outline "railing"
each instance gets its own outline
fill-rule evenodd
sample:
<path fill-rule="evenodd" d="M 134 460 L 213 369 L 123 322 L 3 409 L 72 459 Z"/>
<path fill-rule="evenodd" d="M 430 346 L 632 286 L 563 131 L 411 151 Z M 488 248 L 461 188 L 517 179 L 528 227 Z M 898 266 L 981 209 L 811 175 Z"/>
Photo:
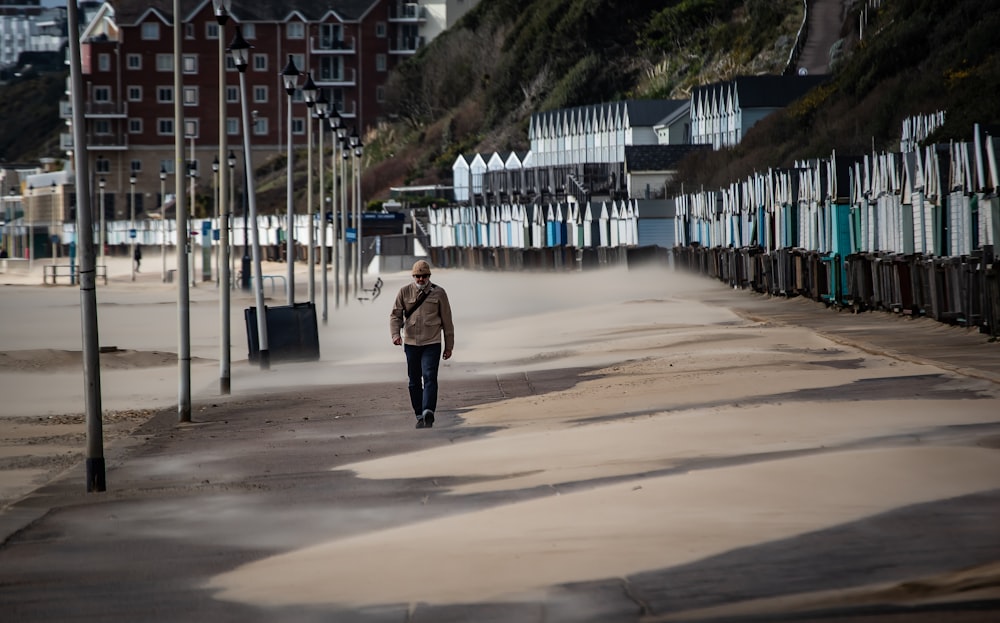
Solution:
<path fill-rule="evenodd" d="M 425 39 L 422 35 L 415 37 L 398 37 L 390 44 L 390 53 L 414 53 L 422 47 L 425 43 Z"/>
<path fill-rule="evenodd" d="M 314 77 L 318 86 L 335 86 L 356 85 L 356 71 L 353 67 L 342 71 L 321 71 Z"/>
<path fill-rule="evenodd" d="M 333 53 L 350 54 L 355 52 L 355 38 L 343 39 L 333 37 L 315 36 L 311 36 L 310 42 L 311 51 L 315 53 Z"/>

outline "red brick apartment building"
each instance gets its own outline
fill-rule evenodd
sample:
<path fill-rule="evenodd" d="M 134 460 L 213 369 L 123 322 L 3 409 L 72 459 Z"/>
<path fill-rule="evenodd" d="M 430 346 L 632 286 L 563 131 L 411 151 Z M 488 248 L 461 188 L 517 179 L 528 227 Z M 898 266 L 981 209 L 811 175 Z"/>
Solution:
<path fill-rule="evenodd" d="M 105 179 L 105 214 L 112 219 L 129 217 L 130 175 L 135 173 L 137 214 L 160 205 L 160 167 L 167 171 L 166 193 L 174 189 L 174 101 L 183 101 L 185 160 L 194 160 L 200 192 L 211 192 L 213 160 L 218 152 L 219 123 L 225 126 L 229 145 L 242 163 L 242 132 L 239 75 L 230 56 L 226 54 L 225 84 L 218 84 L 219 36 L 228 48 L 238 28 L 252 48 L 246 74 L 248 106 L 253 112 L 251 143 L 255 165 L 286 150 L 289 99 L 280 74 L 291 56 L 301 73 L 300 88 L 308 71 L 342 117 L 346 127 L 362 134 L 378 120 L 390 71 L 472 7 L 479 0 L 445 0 L 417 2 L 394 0 L 239 0 L 232 2 L 230 21 L 220 30 L 211 0 L 181 0 L 182 45 L 179 67 L 174 67 L 173 0 L 122 0 L 94 6 L 81 37 L 86 131 L 93 188 L 97 193 L 99 179 Z M 305 146 L 307 110 L 300 90 L 291 100 L 293 145 Z M 183 93 L 174 93 L 174 69 L 182 71 Z M 72 128 L 62 138 L 62 148 L 72 154 Z M 71 106 L 68 95 L 61 114 L 71 123 Z M 219 96 L 226 99 L 225 119 L 219 119 Z"/>

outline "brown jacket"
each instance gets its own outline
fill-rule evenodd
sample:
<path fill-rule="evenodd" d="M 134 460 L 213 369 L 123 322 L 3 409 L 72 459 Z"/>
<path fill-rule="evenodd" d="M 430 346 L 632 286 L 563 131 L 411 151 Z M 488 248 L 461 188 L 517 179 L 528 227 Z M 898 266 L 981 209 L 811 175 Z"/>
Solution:
<path fill-rule="evenodd" d="M 406 320 L 404 325 L 403 314 L 405 309 L 412 309 L 420 293 L 415 283 L 411 283 L 401 288 L 395 300 L 390 316 L 390 330 L 392 339 L 402 336 L 404 344 L 417 345 L 426 345 L 441 342 L 443 332 L 444 340 L 443 350 L 453 350 L 454 342 L 454 328 L 449 300 L 444 289 L 428 281 L 427 287 L 431 289 L 426 299 Z"/>

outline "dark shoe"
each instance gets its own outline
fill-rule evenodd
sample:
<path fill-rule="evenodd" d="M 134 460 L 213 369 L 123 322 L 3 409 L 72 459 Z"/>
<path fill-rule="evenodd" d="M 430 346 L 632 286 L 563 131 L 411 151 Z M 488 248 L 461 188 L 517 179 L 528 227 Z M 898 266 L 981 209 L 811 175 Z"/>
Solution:
<path fill-rule="evenodd" d="M 427 426 L 425 422 L 425 419 L 421 417 L 422 418 L 417 418 L 417 420 L 415 428 L 419 429 L 426 428 Z"/>
<path fill-rule="evenodd" d="M 430 410 L 425 410 L 423 415 L 423 419 L 425 423 L 425 427 L 429 428 L 433 427 L 434 421 L 435 421 L 434 412 Z"/>

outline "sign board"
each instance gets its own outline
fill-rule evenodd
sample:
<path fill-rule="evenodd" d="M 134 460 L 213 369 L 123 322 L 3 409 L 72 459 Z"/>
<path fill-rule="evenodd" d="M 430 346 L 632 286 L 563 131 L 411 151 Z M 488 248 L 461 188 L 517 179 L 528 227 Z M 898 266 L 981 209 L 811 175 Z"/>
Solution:
<path fill-rule="evenodd" d="M 133 239 L 137 238 L 137 230 L 133 228 L 129 230 L 129 238 Z"/>
<path fill-rule="evenodd" d="M 219 241 L 220 239 L 220 229 L 216 228 L 212 230 L 212 236 L 214 241 Z"/>
<path fill-rule="evenodd" d="M 201 223 L 202 227 L 202 234 L 207 237 L 212 229 L 211 225 L 211 221 L 205 220 Z"/>
<path fill-rule="evenodd" d="M 345 232 L 345 239 L 347 243 L 355 243 L 357 240 L 357 232 L 356 228 L 352 228 L 348 227 Z"/>

